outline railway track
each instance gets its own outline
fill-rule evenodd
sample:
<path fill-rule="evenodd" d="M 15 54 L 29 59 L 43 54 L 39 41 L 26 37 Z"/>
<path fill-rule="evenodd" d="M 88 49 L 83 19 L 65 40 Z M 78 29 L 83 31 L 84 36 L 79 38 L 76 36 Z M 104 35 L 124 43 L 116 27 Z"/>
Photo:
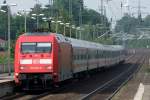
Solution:
<path fill-rule="evenodd" d="M 111 99 L 119 90 L 120 89 L 130 80 L 141 67 L 144 63 L 145 61 L 145 57 L 144 59 L 143 57 L 141 61 L 141 58 L 135 63 L 141 62 L 140 63 L 137 68 L 136 71 L 134 67 L 137 67 L 135 66 L 134 65 L 129 68 L 124 72 L 120 74 L 120 75 L 109 81 L 105 84 L 99 87 L 90 93 L 86 95 L 79 99 L 82 100 L 111 100 Z M 109 93 L 110 92 L 112 93 Z"/>
<path fill-rule="evenodd" d="M 142 62 L 140 66 L 139 64 L 139 68 L 138 66 L 137 70 L 135 70 L 135 72 L 128 77 L 115 91 L 105 100 L 110 100 L 118 93 L 120 89 L 130 81 L 138 72 L 141 68 L 144 63 L 146 63 L 146 59 L 145 61 L 146 57 L 145 56 L 144 62 L 143 60 L 143 64 Z"/>
<path fill-rule="evenodd" d="M 97 100 L 104 100 L 103 98 L 107 99 L 109 100 L 108 96 L 109 97 L 113 97 L 111 95 L 116 92 L 117 89 L 115 88 L 113 90 L 114 92 L 106 96 L 100 97 L 103 95 L 97 95 L 97 93 L 99 94 L 104 92 L 107 91 L 109 92 L 110 91 L 109 87 L 113 85 L 112 83 L 114 83 L 114 85 L 113 87 L 117 87 L 122 85 L 123 82 L 121 82 L 127 79 L 125 79 L 119 80 L 120 76 L 121 77 L 130 70 L 132 69 L 132 71 L 128 74 L 126 78 L 130 78 L 129 77 L 135 70 L 130 67 L 135 67 L 132 65 L 124 72 L 118 72 L 120 73 L 113 76 L 109 75 L 108 79 L 104 80 L 105 79 L 101 79 L 101 84 L 98 84 L 99 80 L 96 80 L 93 84 L 91 81 L 91 83 L 89 81 L 90 79 L 81 80 L 81 82 L 76 81 L 76 82 L 68 84 L 68 85 L 58 89 L 51 91 L 37 94 L 19 93 L 9 96 L 1 98 L 0 99 L 7 100 L 37 100 L 35 99 L 42 100 L 75 100 L 87 100 L 92 98 L 93 99 L 98 98 L 102 98 Z M 130 63 L 130 62 L 134 63 L 137 63 L 139 60 L 137 62 L 137 59 L 140 59 L 141 57 L 141 56 L 136 59 L 136 60 L 132 60 L 135 56 L 133 56 L 126 59 L 127 61 L 125 62 Z M 105 72 L 101 74 L 100 77 L 101 78 L 102 78 Z M 115 83 L 119 81 L 120 81 L 120 84 L 115 84 Z M 121 65 L 125 67 L 122 68 L 125 68 L 128 64 L 126 65 Z M 108 73 L 111 74 L 112 74 L 106 71 L 106 76 Z M 81 88 L 76 90 L 76 87 Z M 141 64 L 140 62 L 139 67 L 142 63 L 140 60 Z M 98 83 L 95 85 L 96 81 Z M 90 87 L 88 89 L 88 85 Z M 141 60 L 143 61 L 145 59 Z M 85 85 L 83 84 L 87 84 L 87 85 Z M 118 71 L 114 72 L 115 73 Z M 93 77 L 95 77 L 94 75 Z M 90 83 L 86 83 L 88 82 Z M 94 92 L 93 90 L 94 88 Z M 136 65 L 135 66 L 136 68 Z"/>

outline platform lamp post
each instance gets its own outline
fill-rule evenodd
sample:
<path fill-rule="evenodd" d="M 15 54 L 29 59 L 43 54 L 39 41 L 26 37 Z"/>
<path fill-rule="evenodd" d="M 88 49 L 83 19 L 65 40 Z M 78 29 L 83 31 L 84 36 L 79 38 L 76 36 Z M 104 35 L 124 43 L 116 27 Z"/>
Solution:
<path fill-rule="evenodd" d="M 72 26 L 71 24 L 69 30 L 70 35 L 70 39 L 72 36 Z"/>
<path fill-rule="evenodd" d="M 78 32 L 80 29 L 80 27 L 76 27 L 76 39 L 78 39 Z"/>
<path fill-rule="evenodd" d="M 52 26 L 54 25 L 54 28 L 56 23 L 54 20 L 53 20 L 51 20 Z"/>
<path fill-rule="evenodd" d="M 70 39 L 72 36 L 72 28 L 76 26 L 74 25 L 70 25 L 69 32 L 70 30 Z"/>
<path fill-rule="evenodd" d="M 17 12 L 17 16 L 21 17 L 23 16 L 19 13 L 21 12 Z M 18 37 L 18 33 L 16 33 L 16 39 Z M 19 22 L 19 27 L 21 24 Z M 21 27 L 22 27 L 23 26 L 21 26 Z"/>
<path fill-rule="evenodd" d="M 35 16 L 37 21 L 37 30 L 39 27 L 39 17 L 41 17 L 45 15 L 43 14 L 32 14 L 32 16 Z"/>
<path fill-rule="evenodd" d="M 9 77 L 11 75 L 11 71 L 10 62 L 10 52 L 11 54 L 10 48 L 11 50 L 10 43 L 11 38 L 10 35 L 10 23 L 11 25 L 10 21 L 11 17 L 10 19 L 11 15 L 10 8 L 12 6 L 17 6 L 17 4 L 0 4 L 0 6 L 6 6 L 8 10 L 7 15 L 8 13 L 8 65 Z"/>
<path fill-rule="evenodd" d="M 50 33 L 51 31 L 51 29 L 52 17 L 48 17 L 50 18 L 43 17 L 43 19 L 42 17 L 43 21 L 48 22 L 49 30 Z"/>
<path fill-rule="evenodd" d="M 26 34 L 27 31 L 27 13 L 31 11 L 31 10 L 20 9 L 19 12 L 19 13 L 23 12 L 24 18 L 24 30 Z M 21 14 L 21 16 L 22 16 L 22 15 Z"/>
<path fill-rule="evenodd" d="M 66 28 L 69 28 L 70 31 L 70 23 L 66 23 Z"/>
<path fill-rule="evenodd" d="M 70 23 L 60 23 L 60 25 L 64 25 L 64 30 L 63 35 L 66 36 L 66 28 L 67 26 L 68 28 Z"/>
<path fill-rule="evenodd" d="M 66 27 L 69 27 L 70 23 L 65 23 L 65 36 L 66 34 Z"/>
<path fill-rule="evenodd" d="M 59 25 L 59 23 L 63 22 L 61 21 L 56 21 L 56 33 L 58 33 Z"/>
<path fill-rule="evenodd" d="M 84 39 L 82 37 L 82 33 L 84 30 L 85 29 L 80 27 L 79 32 L 80 30 L 80 34 L 79 39 Z"/>
<path fill-rule="evenodd" d="M 63 34 L 65 37 L 65 30 L 66 26 L 64 22 L 63 24 L 61 21 L 60 25 L 63 25 Z"/>
<path fill-rule="evenodd" d="M 72 31 L 75 30 L 76 32 L 76 28 L 75 25 L 72 25 L 71 29 L 72 27 Z M 72 35 L 72 32 L 71 33 Z"/>
<path fill-rule="evenodd" d="M 79 38 L 81 41 L 81 35 L 82 31 L 81 33 L 81 27 L 78 28 L 79 32 Z"/>

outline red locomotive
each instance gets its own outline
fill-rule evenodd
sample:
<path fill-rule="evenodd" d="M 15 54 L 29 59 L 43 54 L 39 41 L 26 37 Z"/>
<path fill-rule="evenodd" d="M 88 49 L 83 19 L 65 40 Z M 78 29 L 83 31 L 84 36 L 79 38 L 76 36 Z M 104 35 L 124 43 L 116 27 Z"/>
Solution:
<path fill-rule="evenodd" d="M 40 87 L 40 88 L 44 89 L 50 86 L 50 84 L 54 84 L 63 81 L 76 77 L 80 76 L 83 72 L 88 72 L 92 70 L 96 70 L 103 67 L 108 67 L 112 65 L 118 64 L 120 62 L 124 61 L 124 56 L 125 58 L 124 51 L 124 47 L 120 46 L 110 45 L 104 45 L 96 43 L 80 40 L 64 37 L 63 35 L 57 34 L 46 34 L 43 33 L 39 34 L 24 34 L 19 37 L 16 43 L 14 68 L 15 72 L 14 76 L 15 78 L 15 83 L 20 86 L 22 86 L 27 89 Z"/>

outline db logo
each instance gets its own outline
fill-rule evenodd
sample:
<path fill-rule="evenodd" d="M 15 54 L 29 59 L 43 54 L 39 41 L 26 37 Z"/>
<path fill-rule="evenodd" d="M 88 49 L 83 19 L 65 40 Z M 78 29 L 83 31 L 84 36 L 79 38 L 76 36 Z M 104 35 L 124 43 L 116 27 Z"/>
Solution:
<path fill-rule="evenodd" d="M 40 63 L 39 59 L 34 59 L 33 62 L 33 64 L 39 64 Z"/>

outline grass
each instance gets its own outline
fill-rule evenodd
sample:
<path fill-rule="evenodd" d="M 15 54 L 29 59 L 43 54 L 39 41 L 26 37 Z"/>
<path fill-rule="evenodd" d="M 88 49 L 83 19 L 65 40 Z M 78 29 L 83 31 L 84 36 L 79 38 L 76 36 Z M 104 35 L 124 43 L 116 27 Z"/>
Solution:
<path fill-rule="evenodd" d="M 8 62 L 8 60 L 7 53 L 4 52 L 0 54 L 0 64 L 7 64 Z M 12 56 L 10 59 L 11 64 L 12 62 L 13 64 L 14 59 Z"/>

